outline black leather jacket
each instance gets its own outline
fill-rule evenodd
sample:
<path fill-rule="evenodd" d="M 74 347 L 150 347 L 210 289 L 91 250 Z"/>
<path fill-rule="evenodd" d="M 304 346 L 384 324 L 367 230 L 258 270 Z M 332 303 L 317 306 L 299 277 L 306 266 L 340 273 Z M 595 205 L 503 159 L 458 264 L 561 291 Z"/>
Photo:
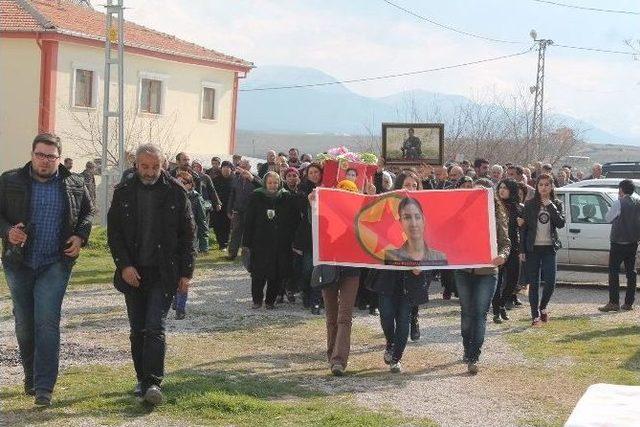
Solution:
<path fill-rule="evenodd" d="M 529 253 L 533 251 L 535 243 L 540 205 L 535 198 L 525 202 L 521 215 L 525 222 L 521 229 L 520 253 Z M 556 198 L 546 207 L 550 217 L 550 222 L 551 238 L 553 243 L 553 247 L 556 251 L 562 247 L 556 229 L 565 227 L 565 216 L 562 202 Z"/>
<path fill-rule="evenodd" d="M 30 161 L 24 167 L 5 172 L 0 177 L 0 232 L 3 242 L 3 259 L 10 262 L 23 262 L 23 250 L 15 250 L 15 245 L 11 245 L 8 241 L 8 231 L 16 224 L 21 223 L 28 225 L 30 212 L 31 194 L 31 174 L 32 166 Z M 72 173 L 61 164 L 58 171 L 62 180 L 66 202 L 65 214 L 61 237 L 63 243 L 60 250 L 63 254 L 63 247 L 68 238 L 74 235 L 80 236 L 83 246 L 87 243 L 91 231 L 94 209 L 89 193 L 84 183 L 84 179 L 81 175 Z"/>

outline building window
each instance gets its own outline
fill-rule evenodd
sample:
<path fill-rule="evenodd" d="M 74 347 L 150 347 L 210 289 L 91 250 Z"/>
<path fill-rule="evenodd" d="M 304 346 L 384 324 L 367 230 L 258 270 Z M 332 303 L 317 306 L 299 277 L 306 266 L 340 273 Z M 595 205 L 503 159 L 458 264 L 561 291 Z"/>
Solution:
<path fill-rule="evenodd" d="M 163 81 L 145 78 L 141 78 L 141 85 L 140 111 L 146 113 L 157 114 L 161 114 L 162 96 L 162 87 Z"/>
<path fill-rule="evenodd" d="M 74 106 L 90 108 L 94 106 L 93 102 L 94 98 L 93 87 L 94 89 L 94 72 L 90 70 L 76 69 L 75 72 L 75 83 Z"/>
<path fill-rule="evenodd" d="M 203 94 L 202 119 L 211 120 L 215 120 L 215 96 L 216 92 L 214 88 L 208 87 L 203 87 Z"/>

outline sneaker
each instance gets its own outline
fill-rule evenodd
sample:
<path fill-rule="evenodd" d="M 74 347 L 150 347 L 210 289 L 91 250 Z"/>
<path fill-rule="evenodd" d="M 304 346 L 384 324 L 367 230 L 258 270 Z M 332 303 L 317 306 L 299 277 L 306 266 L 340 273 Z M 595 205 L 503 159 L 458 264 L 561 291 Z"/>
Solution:
<path fill-rule="evenodd" d="M 176 310 L 175 320 L 181 320 L 185 319 L 186 315 L 185 311 L 183 310 Z"/>
<path fill-rule="evenodd" d="M 545 309 L 540 311 L 541 315 L 540 316 L 540 320 L 545 323 L 548 322 L 549 318 L 548 311 Z"/>
<path fill-rule="evenodd" d="M 146 391 L 144 395 L 144 401 L 150 404 L 155 406 L 160 404 L 164 401 L 164 397 L 160 389 L 157 385 L 151 385 Z"/>
<path fill-rule="evenodd" d="M 135 397 L 140 398 L 143 396 L 142 387 L 142 383 L 140 382 L 138 382 L 135 387 L 133 393 Z"/>
<path fill-rule="evenodd" d="M 331 366 L 331 371 L 334 376 L 343 376 L 345 372 L 345 367 L 340 364 L 335 364 Z"/>
<path fill-rule="evenodd" d="M 369 315 L 375 316 L 379 316 L 379 310 L 377 308 L 371 307 L 369 310 Z"/>
<path fill-rule="evenodd" d="M 396 361 L 398 362 L 392 362 L 390 366 L 390 372 L 395 373 L 400 373 L 402 370 L 402 366 L 400 361 Z"/>
<path fill-rule="evenodd" d="M 321 310 L 319 306 L 320 305 L 317 305 L 311 308 L 311 314 L 315 315 L 319 315 L 321 314 Z"/>
<path fill-rule="evenodd" d="M 260 309 L 262 306 L 262 304 L 260 303 L 255 303 L 252 305 L 252 309 Z"/>
<path fill-rule="evenodd" d="M 295 303 L 296 301 L 296 297 L 294 293 L 290 291 L 287 291 L 286 295 L 288 303 Z"/>
<path fill-rule="evenodd" d="M 478 372 L 478 367 L 476 362 L 469 362 L 467 366 L 468 372 L 468 373 L 472 375 L 476 375 Z"/>
<path fill-rule="evenodd" d="M 604 312 L 610 312 L 614 311 L 616 312 L 620 310 L 620 306 L 618 304 L 614 304 L 610 302 L 605 305 L 601 307 L 598 308 L 599 311 Z"/>
<path fill-rule="evenodd" d="M 502 322 L 502 317 L 501 319 L 500 315 L 494 315 L 493 318 L 493 322 L 497 324 L 501 324 Z"/>
<path fill-rule="evenodd" d="M 392 361 L 392 348 L 388 348 L 390 349 L 385 350 L 383 358 L 384 363 L 387 365 L 391 365 Z"/>
<path fill-rule="evenodd" d="M 415 341 L 414 342 L 419 340 L 421 336 L 419 325 L 419 323 L 417 319 L 411 321 L 410 330 L 410 337 L 411 341 Z"/>
<path fill-rule="evenodd" d="M 34 404 L 40 406 L 51 406 L 52 394 L 49 392 L 42 391 L 38 391 L 37 390 L 35 399 Z"/>
<path fill-rule="evenodd" d="M 626 304 L 626 303 L 621 306 L 621 309 L 625 311 L 629 311 L 633 310 L 633 305 L 631 304 Z"/>
<path fill-rule="evenodd" d="M 532 327 L 537 327 L 541 326 L 541 319 L 542 318 L 538 317 L 532 320 Z"/>

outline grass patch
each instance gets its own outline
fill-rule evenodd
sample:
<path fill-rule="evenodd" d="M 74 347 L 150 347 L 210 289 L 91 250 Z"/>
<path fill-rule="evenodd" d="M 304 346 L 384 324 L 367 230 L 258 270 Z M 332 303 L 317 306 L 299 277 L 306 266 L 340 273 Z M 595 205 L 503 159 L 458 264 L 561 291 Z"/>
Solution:
<path fill-rule="evenodd" d="M 48 409 L 39 411 L 33 410 L 31 398 L 23 397 L 19 387 L 3 389 L 0 394 L 8 423 L 21 425 L 38 423 L 75 424 L 89 418 L 98 423 L 117 424 L 137 420 L 157 424 L 171 422 L 245 426 L 254 425 L 273 426 L 277 425 L 296 426 L 300 425 L 321 426 L 372 426 L 413 425 L 434 426 L 429 420 L 404 418 L 365 410 L 352 404 L 349 397 L 344 395 L 331 396 L 301 387 L 297 383 L 270 377 L 266 375 L 251 375 L 240 372 L 204 372 L 187 369 L 170 372 L 163 387 L 167 399 L 165 404 L 154 409 L 137 403 L 131 394 L 132 386 L 132 368 L 84 367 L 69 370 L 61 376 L 54 406 Z"/>
<path fill-rule="evenodd" d="M 107 242 L 107 233 L 106 228 L 99 226 L 94 226 L 87 245 L 83 249 L 73 269 L 69 285 L 70 287 L 94 284 L 99 284 L 112 283 L 115 267 L 109 249 Z M 211 268 L 218 264 L 226 261 L 222 252 L 216 249 L 212 249 L 209 253 L 199 255 L 196 260 L 196 271 Z M 4 274 L 0 274 L 0 297 L 8 296 L 9 292 Z M 210 231 L 210 247 L 213 248 L 217 246 L 214 233 Z"/>
<path fill-rule="evenodd" d="M 606 324 L 594 321 L 588 317 L 573 317 L 555 318 L 542 328 L 536 329 L 531 328 L 524 331 L 507 335 L 507 340 L 531 358 L 544 363 L 552 363 L 556 360 L 566 363 L 573 379 L 583 384 L 604 383 L 635 385 L 640 385 L 640 326 L 625 324 Z"/>

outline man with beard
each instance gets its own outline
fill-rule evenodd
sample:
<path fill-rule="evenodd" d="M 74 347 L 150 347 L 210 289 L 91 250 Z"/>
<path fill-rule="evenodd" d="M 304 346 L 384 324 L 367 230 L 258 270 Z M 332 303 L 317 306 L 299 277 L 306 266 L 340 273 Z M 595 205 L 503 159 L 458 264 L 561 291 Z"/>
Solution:
<path fill-rule="evenodd" d="M 61 306 L 73 266 L 82 246 L 87 243 L 92 225 L 93 207 L 82 176 L 70 173 L 68 169 L 60 164 L 61 146 L 60 138 L 52 134 L 44 133 L 36 136 L 32 145 L 31 161 L 22 168 L 9 171 L 0 176 L 0 233 L 3 241 L 2 262 L 12 301 L 15 320 L 15 328 L 24 374 L 24 390 L 27 395 L 35 395 L 35 405 L 49 406 L 58 374 L 59 359 Z"/>
<path fill-rule="evenodd" d="M 163 156 L 159 148 L 152 144 L 145 144 L 138 147 L 136 154 L 136 174 L 115 188 L 112 203 L 108 213 L 108 242 L 116 267 L 114 286 L 124 294 L 130 326 L 131 352 L 138 382 L 134 394 L 153 406 L 159 404 L 164 400 L 160 387 L 164 375 L 165 339 L 165 320 L 173 298 L 178 289 L 183 293 L 187 292 L 194 268 L 194 224 L 192 212 L 185 189 L 162 169 Z"/>

